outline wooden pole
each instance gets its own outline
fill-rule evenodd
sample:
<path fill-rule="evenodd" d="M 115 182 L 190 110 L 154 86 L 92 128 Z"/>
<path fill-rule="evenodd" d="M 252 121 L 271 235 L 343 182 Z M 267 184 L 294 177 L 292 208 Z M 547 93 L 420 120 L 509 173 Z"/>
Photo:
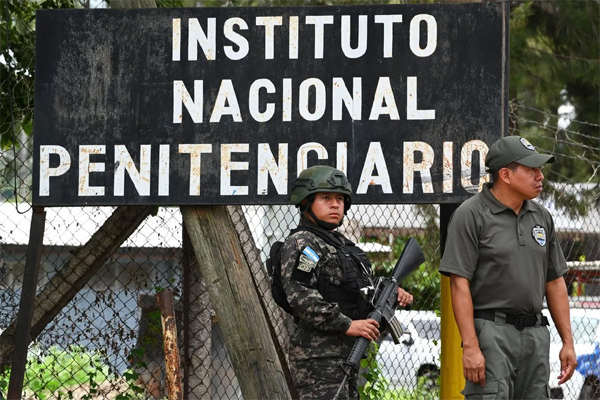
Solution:
<path fill-rule="evenodd" d="M 211 400 L 212 353 L 212 325 L 210 296 L 207 290 L 205 281 L 200 271 L 188 233 L 183 224 L 183 241 L 182 248 L 183 280 L 184 342 L 184 395 L 187 400 Z"/>
<path fill-rule="evenodd" d="M 184 223 L 190 237 L 199 266 L 205 279 L 211 300 L 224 335 L 228 353 L 230 357 L 244 397 L 250 399 L 287 399 L 291 397 L 258 295 L 237 232 L 225 206 L 187 206 L 181 208 Z"/>
<path fill-rule="evenodd" d="M 250 266 L 251 272 L 255 287 L 258 290 L 264 313 L 268 321 L 269 328 L 288 386 L 288 388 L 293 399 L 299 399 L 298 395 L 293 383 L 293 379 L 290 372 L 287 359 L 287 351 L 289 343 L 289 327 L 288 320 L 292 318 L 280 308 L 275 302 L 271 293 L 270 280 L 265 267 L 261 260 L 260 253 L 255 244 L 248 224 L 246 220 L 241 206 L 228 206 L 227 209 L 238 234 L 239 238 L 243 245 L 244 255 Z"/>
<path fill-rule="evenodd" d="M 173 296 L 172 291 L 168 290 L 164 290 L 157 294 L 157 301 L 161 314 L 161 322 L 163 333 L 163 340 L 166 374 L 166 385 L 168 392 L 168 400 L 183 400 L 182 383 L 181 379 L 179 349 L 177 343 L 177 329 L 175 315 Z"/>

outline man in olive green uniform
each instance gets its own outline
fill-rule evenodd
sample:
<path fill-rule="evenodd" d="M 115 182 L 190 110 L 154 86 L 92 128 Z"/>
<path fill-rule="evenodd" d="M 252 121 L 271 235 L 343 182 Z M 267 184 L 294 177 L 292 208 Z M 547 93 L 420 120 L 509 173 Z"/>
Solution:
<path fill-rule="evenodd" d="M 510 135 L 499 140 L 490 147 L 486 160 L 487 171 L 492 173 L 492 184 L 486 183 L 481 192 L 463 203 L 454 213 L 450 222 L 440 272 L 450 276 L 453 308 L 463 344 L 463 371 L 466 381 L 463 393 L 466 399 L 548 399 L 550 337 L 546 318 L 541 315 L 544 296 L 563 343 L 560 354 L 561 374 L 558 378 L 560 385 L 570 379 L 576 366 L 576 361 L 570 324 L 568 296 L 563 276 L 568 270 L 557 238 L 552 217 L 544 207 L 532 201 L 542 190 L 543 175 L 539 168 L 544 164 L 554 162 L 553 156 L 539 154 L 526 139 Z"/>
<path fill-rule="evenodd" d="M 291 203 L 300 208 L 301 218 L 299 226 L 286 240 L 281 250 L 281 276 L 287 299 L 293 311 L 295 323 L 290 339 L 289 357 L 292 376 L 300 399 L 330 399 L 334 397 L 344 377 L 341 365 L 348 357 L 357 338 L 362 337 L 375 341 L 379 336 L 379 325 L 375 320 L 367 319 L 368 309 L 359 294 L 359 288 L 371 285 L 371 266 L 364 252 L 341 234 L 333 230 L 340 226 L 351 204 L 352 198 L 351 186 L 343 172 L 328 166 L 315 166 L 302 171 L 294 183 L 291 192 Z M 357 377 L 352 377 L 340 393 L 340 399 L 359 399 Z M 399 288 L 398 297 L 401 306 L 412 302 L 412 296 Z"/>

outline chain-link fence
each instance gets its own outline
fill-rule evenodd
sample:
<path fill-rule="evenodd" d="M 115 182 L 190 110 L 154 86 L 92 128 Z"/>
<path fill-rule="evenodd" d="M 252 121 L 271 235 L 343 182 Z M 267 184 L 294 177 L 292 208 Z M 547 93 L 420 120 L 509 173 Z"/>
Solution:
<path fill-rule="evenodd" d="M 176 311 L 181 327 L 180 341 L 183 359 L 195 367 L 185 371 L 190 392 L 185 398 L 202 398 L 202 393 L 210 393 L 210 398 L 240 398 L 240 391 L 228 358 L 223 336 L 200 277 L 182 280 L 185 265 L 193 277 L 195 269 L 189 265 L 189 254 L 183 251 L 182 218 L 178 208 L 160 208 L 156 216 L 149 216 L 138 229 L 43 330 L 31 346 L 31 361 L 27 370 L 26 385 L 29 396 L 67 396 L 70 390 L 77 399 L 94 388 L 98 397 L 130 393 L 137 386 L 144 390 L 144 395 L 164 396 L 163 357 L 159 315 L 154 295 L 158 289 L 171 288 L 177 295 Z M 427 207 L 380 205 L 357 205 L 350 210 L 344 231 L 346 235 L 359 242 L 379 271 L 392 266 L 408 236 L 418 238 L 428 260 L 404 286 L 415 295 L 415 311 L 408 312 L 405 342 L 401 347 L 384 340 L 380 357 L 382 372 L 398 387 L 416 387 L 416 374 L 439 370 L 439 319 L 435 312 L 439 307 L 439 277 L 436 271 L 439 259 L 437 230 L 427 228 L 437 220 L 428 221 Z M 42 260 L 37 294 L 53 279 L 60 279 L 63 266 L 71 261 L 74 249 L 84 246 L 114 211 L 110 208 L 48 208 Z M 2 270 L 1 295 L 2 303 L 1 326 L 5 328 L 16 319 L 23 279 L 31 212 L 17 213 L 14 204 L 6 202 L 0 206 L 0 214 L 4 222 L 0 233 L 7 266 Z M 297 209 L 287 206 L 247 206 L 240 208 L 230 208 L 233 220 L 242 211 L 263 262 L 273 242 L 284 238 L 298 222 Z M 410 351 L 427 345 L 413 364 L 398 352 Z M 193 338 L 183 338 L 184 324 Z M 59 377 L 72 374 L 71 379 L 61 382 Z M 398 359 L 404 359 L 403 364 L 395 365 Z M 264 287 L 257 281 L 257 288 Z"/>
<path fill-rule="evenodd" d="M 185 398 L 240 398 L 241 394 L 232 366 L 227 356 L 227 347 L 203 282 L 190 262 L 190 253 L 183 250 L 182 216 L 177 208 L 160 208 L 155 216 L 149 216 L 136 231 L 110 258 L 35 339 L 31 347 L 25 385 L 28 398 L 85 398 L 102 398 L 164 396 L 164 376 L 160 318 L 155 298 L 157 290 L 170 287 L 177 295 L 176 309 L 180 332 L 179 338 L 187 393 Z M 416 297 L 413 311 L 403 311 L 401 319 L 406 333 L 400 345 L 394 345 L 388 337 L 382 342 L 376 361 L 391 390 L 400 398 L 434 393 L 440 366 L 440 299 L 438 206 L 417 205 L 354 205 L 342 230 L 366 251 L 378 273 L 385 273 L 397 258 L 407 237 L 417 237 L 426 255 L 427 262 L 402 284 Z M 572 317 L 576 343 L 586 345 L 597 343 L 600 297 L 597 274 L 600 262 L 600 218 L 597 205 L 592 205 L 583 216 L 569 215 L 549 197 L 543 201 L 553 212 L 563 248 L 571 267 L 567 279 L 574 306 L 579 309 Z M 53 279 L 67 279 L 61 276 L 64 265 L 72 261 L 75 249 L 83 247 L 116 209 L 109 207 L 48 208 L 38 294 Z M 0 272 L 1 328 L 5 328 L 16 319 L 23 280 L 31 214 L 26 203 L 5 202 L 0 207 L 0 236 L 6 264 Z M 230 208 L 233 220 L 243 215 L 262 261 L 266 259 L 270 246 L 298 224 L 297 210 L 287 206 L 245 206 Z M 563 185 L 561 192 L 584 198 L 582 190 L 589 185 Z M 266 286 L 257 282 L 258 291 Z"/>
<path fill-rule="evenodd" d="M 159 207 L 154 216 L 140 215 L 144 222 L 99 266 L 87 262 L 96 245 L 95 235 L 112 224 L 110 216 L 126 217 L 131 210 L 119 214 L 119 208 L 107 207 L 47 208 L 44 247 L 37 287 L 38 307 L 47 311 L 35 317 L 24 387 L 25 399 L 103 398 L 124 399 L 165 397 L 165 383 L 160 315 L 156 301 L 157 290 L 174 290 L 185 398 L 237 399 L 242 397 L 219 322 L 182 225 L 180 209 Z M 551 211 L 570 270 L 566 278 L 572 302 L 572 324 L 580 366 L 575 378 L 565 387 L 551 387 L 553 398 L 575 398 L 600 389 L 600 212 L 598 177 L 600 162 L 599 125 L 576 120 L 574 115 L 551 114 L 514 103 L 511 112 L 512 134 L 527 135 L 542 150 L 590 169 L 585 183 L 571 181 L 559 168 L 546 170 L 547 191 L 539 200 Z M 366 251 L 377 274 L 389 273 L 409 236 L 418 239 L 427 261 L 401 284 L 416 297 L 411 311 L 401 310 L 401 319 L 405 333 L 399 346 L 384 338 L 377 355 L 371 354 L 372 380 L 378 378 L 391 399 L 436 398 L 440 365 L 440 248 L 439 205 L 403 205 L 363 204 L 352 206 L 341 231 Z M 32 154 L 31 123 L 33 108 L 33 40 L 30 34 L 34 23 L 30 16 L 15 15 L 14 2 L 2 2 L 2 77 L 2 106 L 0 166 L 0 331 L 8 332 L 17 319 L 23 283 L 31 217 Z M 264 264 L 271 246 L 298 224 L 297 209 L 287 206 L 227 207 L 245 248 L 256 249 L 245 254 L 253 270 L 256 289 L 261 297 L 270 297 Z M 551 357 L 554 381 L 560 367 L 557 363 L 560 340 L 554 330 Z M 5 362 L 13 337 L 0 335 L 0 361 Z M 9 371 L 0 376 L 0 393 L 6 394 Z M 287 330 L 279 326 L 275 336 L 285 345 Z M 81 289 L 61 292 L 52 288 L 78 285 L 83 281 Z M 572 127 L 578 124 L 587 128 L 586 133 Z M 80 278 L 77 284 L 72 281 L 73 273 Z M 76 270 L 86 265 L 85 274 Z M 31 2 L 32 9 L 43 2 Z M 279 318 L 270 308 L 271 318 Z"/>

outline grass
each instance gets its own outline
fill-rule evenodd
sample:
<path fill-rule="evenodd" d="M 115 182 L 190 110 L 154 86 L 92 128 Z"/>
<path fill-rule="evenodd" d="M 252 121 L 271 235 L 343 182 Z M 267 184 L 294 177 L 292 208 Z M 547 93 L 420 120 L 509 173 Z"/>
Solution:
<path fill-rule="evenodd" d="M 66 350 L 53 347 L 44 355 L 33 357 L 28 360 L 24 378 L 23 392 L 26 398 L 44 400 L 58 396 L 62 398 L 74 398 L 72 392 L 83 385 L 89 386 L 92 391 L 101 383 L 108 381 L 110 375 L 107 366 L 103 363 L 101 354 L 97 351 L 90 351 L 76 346 Z M 10 378 L 10 371 L 6 371 L 0 378 L 0 390 L 5 396 Z M 77 398 L 85 399 L 85 396 Z"/>

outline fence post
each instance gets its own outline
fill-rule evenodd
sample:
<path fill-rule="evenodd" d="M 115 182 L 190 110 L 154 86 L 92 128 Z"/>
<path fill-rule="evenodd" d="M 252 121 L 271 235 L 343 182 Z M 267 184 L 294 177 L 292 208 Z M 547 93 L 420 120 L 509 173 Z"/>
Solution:
<path fill-rule="evenodd" d="M 442 275 L 441 280 L 441 352 L 440 399 L 462 399 L 461 391 L 465 383 L 462 365 L 462 354 L 461 339 L 455 319 L 451 300 L 450 285 L 450 278 Z M 451 215 L 457 209 L 459 204 L 442 204 L 440 207 L 440 224 L 441 252 L 443 253 L 447 234 L 447 230 Z"/>
<path fill-rule="evenodd" d="M 41 256 L 43 248 L 43 241 L 45 226 L 46 214 L 43 207 L 33 207 L 30 229 L 29 241 L 26 258 L 25 272 L 22 289 L 18 316 L 15 333 L 14 344 L 14 352 L 12 356 L 12 363 L 9 386 L 7 396 L 8 400 L 19 400 L 21 397 L 27 360 L 28 347 L 31 340 L 31 325 L 36 301 L 35 301 Z"/>

